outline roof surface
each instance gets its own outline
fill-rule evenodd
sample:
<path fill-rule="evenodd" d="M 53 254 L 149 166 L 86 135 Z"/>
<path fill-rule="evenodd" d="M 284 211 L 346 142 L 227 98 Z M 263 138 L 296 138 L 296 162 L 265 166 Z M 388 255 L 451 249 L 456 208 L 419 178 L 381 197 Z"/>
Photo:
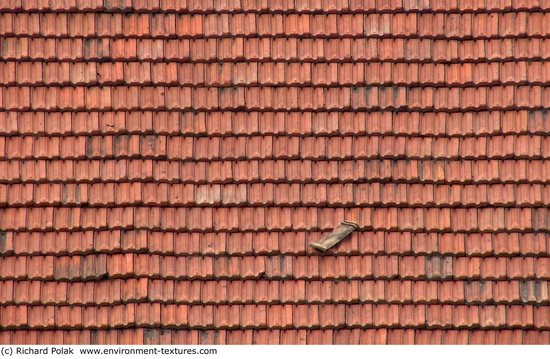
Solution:
<path fill-rule="evenodd" d="M 132 1 L 70 0 L 58 1 L 2 0 L 0 8 L 0 343 L 389 343 L 550 343 L 550 0 L 503 1 L 245 0 Z M 324 255 L 307 246 L 344 220 L 356 221 L 361 227 Z"/>

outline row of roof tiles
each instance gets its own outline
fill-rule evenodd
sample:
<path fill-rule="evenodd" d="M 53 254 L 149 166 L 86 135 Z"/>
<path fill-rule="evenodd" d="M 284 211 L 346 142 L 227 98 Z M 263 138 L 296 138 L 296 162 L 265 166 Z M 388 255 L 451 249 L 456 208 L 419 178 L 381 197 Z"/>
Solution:
<path fill-rule="evenodd" d="M 170 280 L 139 278 L 77 282 L 69 282 L 9 280 L 0 282 L 2 304 L 60 305 L 108 305 L 133 302 L 153 302 L 183 304 L 251 304 L 278 303 L 289 304 L 370 303 L 460 304 L 478 305 L 495 304 L 535 304 L 543 306 L 550 304 L 548 282 L 538 280 L 504 281 L 459 281 L 357 280 L 338 281 L 326 280 L 250 280 Z"/>
<path fill-rule="evenodd" d="M 139 303 L 122 305 L 97 307 L 61 306 L 0 306 L 0 327 L 7 328 L 108 328 L 144 326 L 151 326 L 224 329 L 229 328 L 332 328 L 339 327 L 354 328 L 375 327 L 466 328 L 520 328 L 524 327 L 544 329 L 550 329 L 550 306 L 484 305 L 480 307 L 475 306 L 453 305 L 341 304 L 265 305 L 261 304 L 237 305 L 185 305 L 150 303 Z"/>
<path fill-rule="evenodd" d="M 379 230 L 394 229 L 418 231 L 480 231 L 484 232 L 517 231 L 547 231 L 550 225 L 550 208 L 520 208 L 508 209 L 500 207 L 492 208 L 374 208 L 368 207 L 358 208 L 274 207 L 261 207 L 234 207 L 230 208 L 194 207 L 183 208 L 165 207 L 126 207 L 104 208 L 55 207 L 20 207 L 0 208 L 0 227 L 6 230 L 18 230 L 115 229 L 124 229 L 129 228 L 198 231 L 273 230 L 298 230 L 331 229 L 346 213 L 346 219 L 358 222 L 362 228 Z"/>
<path fill-rule="evenodd" d="M 274 12 L 320 12 L 374 11 L 378 12 L 399 11 L 457 11 L 461 12 L 507 10 L 546 10 L 550 8 L 545 1 L 480 0 L 456 0 L 438 1 L 418 0 L 411 1 L 395 0 L 390 1 L 380 0 L 287 0 L 271 3 L 266 0 L 245 0 L 236 2 L 229 0 L 189 0 L 185 1 L 163 0 L 124 0 L 120 1 L 104 0 L 68 0 L 52 3 L 47 0 L 13 0 L 0 3 L 0 10 L 7 11 L 105 11 L 114 12 L 121 11 L 125 12 L 154 11 L 211 12 L 265 11 Z"/>
<path fill-rule="evenodd" d="M 214 330 L 194 330 L 185 329 L 179 330 L 147 328 L 137 328 L 135 329 L 79 330 L 0 330 L 0 343 L 13 344 L 114 344 L 191 344 L 195 345 L 222 344 L 356 344 L 506 344 L 547 344 L 550 340 L 550 330 L 512 329 L 494 330 L 472 329 L 461 330 L 451 329 L 358 329 L 300 329 Z"/>
<path fill-rule="evenodd" d="M 325 161 L 293 160 L 215 161 L 206 160 L 197 162 L 191 161 L 182 162 L 174 161 L 132 159 L 133 160 L 52 160 L 0 161 L 0 182 L 58 182 L 62 181 L 77 182 L 110 181 L 152 181 L 182 183 L 201 183 L 215 184 L 219 183 L 274 182 L 282 183 L 297 182 L 378 182 L 382 181 L 440 183 L 465 183 L 475 182 L 479 184 L 490 183 L 546 183 L 549 177 L 550 160 L 470 160 L 464 159 L 451 161 L 439 160 L 425 160 L 421 161 L 405 159 Z"/>
<path fill-rule="evenodd" d="M 546 37 L 550 35 L 550 12 L 542 13 L 517 12 L 495 13 L 446 13 L 340 14 L 256 14 L 252 13 L 236 14 L 219 13 L 211 14 L 180 15 L 163 13 L 151 14 L 123 13 L 9 13 L 0 13 L 0 36 L 15 35 L 65 37 L 113 36 L 124 37 L 176 37 L 253 36 L 334 36 L 340 37 L 373 36 L 411 36 L 452 38 L 457 37 L 532 36 L 541 36 Z"/>
<path fill-rule="evenodd" d="M 266 0 L 257 1 L 251 0 L 245 0 L 237 2 L 225 0 L 189 0 L 185 1 L 163 0 L 148 1 L 144 0 L 125 0 L 121 1 L 103 0 L 67 0 L 52 4 L 46 0 L 14 0 L 3 3 L 0 10 L 49 10 L 54 11 L 73 10 L 88 11 L 92 10 L 121 11 L 159 10 L 168 11 L 174 10 L 198 12 L 213 11 L 219 12 L 228 11 L 317 11 L 336 12 L 371 10 L 376 10 L 377 12 L 407 10 L 459 11 L 529 9 L 539 10 L 549 8 L 544 1 L 537 1 L 487 0 L 476 1 L 466 0 L 435 1 L 418 0 L 410 1 L 394 0 L 390 1 L 380 0 L 345 0 L 341 1 L 329 0 L 286 0 L 271 4 Z"/>
<path fill-rule="evenodd" d="M 315 136 L 332 135 L 340 136 L 351 135 L 375 135 L 382 134 L 436 136 L 482 136 L 493 134 L 550 133 L 550 112 L 546 110 L 521 110 L 515 111 L 436 112 L 319 112 L 306 111 L 302 112 L 184 112 L 178 111 L 80 112 L 0 112 L 0 135 L 41 134 L 48 135 L 135 134 L 152 134 L 159 135 L 172 134 L 192 136 L 264 135 Z"/>
<path fill-rule="evenodd" d="M 268 255 L 317 253 L 306 244 L 319 240 L 325 232 L 225 232 L 189 233 L 159 232 L 143 230 L 104 230 L 106 231 L 42 232 L 0 232 L 0 253 L 8 255 L 54 255 L 110 253 L 153 253 L 157 254 L 218 256 L 223 255 Z M 517 233 L 511 232 L 489 233 L 417 233 L 408 231 L 394 232 L 369 232 L 353 232 L 348 239 L 331 251 L 332 255 L 353 254 L 381 254 L 470 256 L 474 257 L 485 256 L 507 257 L 519 255 L 525 257 L 542 257 L 550 250 L 550 235 L 546 233 Z M 433 263 L 433 258 L 425 263 Z"/>
<path fill-rule="evenodd" d="M 69 39 L 17 37 L 6 36 L 0 39 L 1 56 L 5 60 L 54 60 L 61 61 L 74 60 L 97 61 L 130 60 L 163 61 L 170 60 L 199 62 L 232 61 L 332 61 L 413 61 L 446 62 L 500 60 L 549 59 L 550 38 L 511 38 L 482 40 L 377 38 L 328 38 L 323 39 L 307 38 L 247 38 L 237 37 L 198 39 L 130 39 L 93 38 L 89 39 L 75 38 Z"/>
<path fill-rule="evenodd" d="M 451 64 L 415 63 L 355 63 L 239 62 L 210 63 L 142 62 L 108 62 L 104 63 L 90 62 L 20 62 L 11 61 L 0 63 L 0 85 L 67 85 L 72 84 L 85 85 L 102 84 L 106 85 L 119 84 L 191 85 L 226 86 L 258 85 L 267 86 L 313 85 L 318 87 L 344 85 L 379 85 L 386 84 L 409 85 L 449 85 L 453 86 L 475 84 L 543 84 L 550 83 L 550 62 L 529 62 L 525 61 Z"/>
<path fill-rule="evenodd" d="M 388 158 L 429 159 L 491 159 L 514 158 L 550 159 L 550 137 L 539 135 L 516 135 L 481 137 L 444 137 L 366 136 L 336 136 L 332 137 L 320 136 L 295 137 L 281 136 L 250 136 L 196 137 L 149 135 L 106 135 L 104 136 L 90 136 L 44 137 L 26 136 L 0 137 L 0 159 L 100 159 L 155 158 L 170 160 L 199 160 L 292 159 L 314 160 L 327 159 L 335 160 L 344 159 L 384 159 Z"/>
<path fill-rule="evenodd" d="M 478 109 L 518 109 L 533 108 L 538 109 L 550 107 L 550 87 L 542 86 L 484 86 L 447 88 L 391 86 L 370 86 L 359 86 L 322 88 L 318 87 L 234 87 L 222 88 L 210 87 L 150 86 L 68 87 L 0 87 L 0 110 L 135 110 L 140 109 L 219 110 L 371 110 L 375 109 L 400 110 L 433 110 L 460 111 Z"/>
<path fill-rule="evenodd" d="M 532 184 L 469 184 L 465 185 L 389 183 L 337 183 L 333 184 L 319 183 L 283 183 L 223 184 L 204 185 L 130 182 L 110 183 L 76 184 L 53 183 L 33 184 L 0 184 L 0 205 L 17 206 L 52 205 L 76 205 L 105 206 L 137 204 L 151 205 L 192 206 L 278 205 L 282 206 L 319 205 L 342 206 L 353 204 L 357 207 L 368 205 L 394 205 L 415 207 L 448 206 L 470 207 L 475 206 L 515 206 L 508 211 L 519 213 L 524 210 L 517 207 L 540 206 L 550 202 L 550 185 Z"/>
<path fill-rule="evenodd" d="M 294 256 L 286 255 L 266 256 L 262 255 L 250 256 L 225 256 L 221 257 L 199 256 L 172 256 L 126 253 L 124 254 L 109 254 L 58 256 L 6 256 L 0 259 L 0 265 L 4 279 L 94 280 L 105 278 L 140 277 L 191 279 L 265 278 L 274 279 L 284 278 L 299 279 L 400 279 L 459 279 L 463 280 L 486 279 L 541 279 L 548 280 L 550 276 L 550 257 L 505 257 L 499 258 L 435 256 L 360 255 L 344 256 Z"/>

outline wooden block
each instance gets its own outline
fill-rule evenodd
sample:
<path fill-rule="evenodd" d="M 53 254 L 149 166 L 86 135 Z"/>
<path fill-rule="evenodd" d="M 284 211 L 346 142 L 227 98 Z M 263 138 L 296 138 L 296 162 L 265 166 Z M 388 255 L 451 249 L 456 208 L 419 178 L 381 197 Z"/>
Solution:
<path fill-rule="evenodd" d="M 343 221 L 340 226 L 336 228 L 330 233 L 323 237 L 317 242 L 309 243 L 310 247 L 314 248 L 320 251 L 324 252 L 331 248 L 345 238 L 346 236 L 359 227 L 356 223 L 348 221 Z"/>

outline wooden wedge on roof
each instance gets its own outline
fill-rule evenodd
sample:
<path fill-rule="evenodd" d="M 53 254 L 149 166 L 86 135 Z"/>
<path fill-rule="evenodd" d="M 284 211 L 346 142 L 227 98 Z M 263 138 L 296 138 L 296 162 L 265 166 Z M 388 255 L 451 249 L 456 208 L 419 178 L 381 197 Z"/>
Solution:
<path fill-rule="evenodd" d="M 338 243 L 342 240 L 352 232 L 360 226 L 357 223 L 349 221 L 343 221 L 340 226 L 336 228 L 331 232 L 321 238 L 319 241 L 310 243 L 309 246 L 323 252 L 325 252 L 332 247 Z"/>

